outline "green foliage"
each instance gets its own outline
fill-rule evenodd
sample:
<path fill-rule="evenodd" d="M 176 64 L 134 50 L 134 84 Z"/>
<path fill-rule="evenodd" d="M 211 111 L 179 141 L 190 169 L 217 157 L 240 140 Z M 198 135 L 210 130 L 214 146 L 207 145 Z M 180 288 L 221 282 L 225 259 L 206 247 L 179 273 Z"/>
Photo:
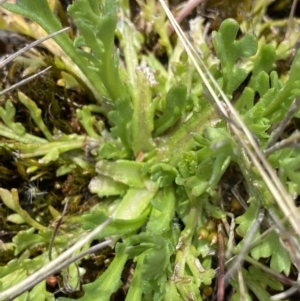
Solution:
<path fill-rule="evenodd" d="M 109 119 L 113 122 L 114 126 L 111 130 L 111 131 L 115 136 L 120 138 L 124 145 L 125 146 L 129 149 L 131 148 L 130 146 L 130 142 L 132 138 L 130 128 L 130 122 L 132 118 L 133 114 L 133 111 L 131 103 L 129 98 L 121 97 L 123 98 L 118 99 L 115 103 L 114 109 L 109 112 L 108 115 Z"/>
<path fill-rule="evenodd" d="M 20 216 L 21 216 L 24 221 L 29 225 L 36 228 L 36 229 L 45 230 L 45 227 L 41 224 L 32 219 L 28 212 L 21 208 L 19 201 L 19 198 L 18 193 L 16 189 L 12 189 L 12 191 L 11 192 L 5 189 L 1 188 L 0 189 L 0 196 L 4 204 L 9 208 L 14 211 Z"/>
<path fill-rule="evenodd" d="M 275 97 L 266 108 L 264 112 L 263 117 L 268 117 L 272 122 L 277 122 L 282 119 L 285 115 L 292 102 L 296 97 L 300 95 L 299 84 L 299 78 L 298 76 L 300 68 L 300 53 L 298 50 L 291 65 L 288 79 L 281 85 L 274 76 L 275 81 L 274 81 L 274 89 L 278 88 L 276 96 L 274 93 Z M 272 78 L 271 81 L 272 83 Z"/>
<path fill-rule="evenodd" d="M 154 147 L 154 143 L 152 139 L 152 132 L 154 128 L 153 120 L 154 116 L 155 104 L 152 98 L 151 82 L 150 82 L 146 73 L 148 69 L 144 70 L 142 66 L 141 68 L 136 71 L 137 75 L 136 88 L 132 96 L 132 100 L 133 112 L 132 119 L 130 123 L 131 141 L 130 140 L 131 146 L 135 156 L 140 152 L 147 152 L 151 151 Z"/>
<path fill-rule="evenodd" d="M 156 131 L 154 132 L 154 136 L 158 136 L 174 125 L 184 113 L 187 97 L 187 92 L 185 86 L 173 86 L 168 92 L 166 96 L 166 103 L 163 114 L 155 121 L 155 125 Z"/>
<path fill-rule="evenodd" d="M 282 284 L 278 281 L 274 279 L 270 279 L 269 275 L 257 268 L 252 266 L 253 267 L 250 267 L 248 272 L 246 269 L 242 269 L 243 276 L 247 279 L 247 285 L 249 288 L 260 301 L 266 300 L 270 300 L 270 294 L 266 291 L 266 287 L 268 286 L 275 290 L 282 290 L 283 288 Z M 240 293 L 235 293 L 231 300 L 239 300 L 240 296 L 241 296 Z M 237 282 L 231 284 L 237 289 L 235 290 L 239 291 L 238 286 Z M 248 293 L 247 295 L 247 299 L 245 300 L 251 300 L 251 299 Z"/>
<path fill-rule="evenodd" d="M 251 251 L 251 254 L 254 259 L 258 260 L 262 257 L 271 259 L 270 264 L 270 268 L 280 273 L 284 272 L 287 275 L 289 275 L 291 266 L 291 261 L 288 253 L 280 241 L 279 237 L 273 232 L 268 235 L 268 236 L 262 243 Z"/>
<path fill-rule="evenodd" d="M 32 118 L 36 124 L 42 132 L 47 139 L 47 140 L 51 141 L 54 139 L 53 138 L 50 132 L 46 126 L 41 116 L 42 112 L 37 106 L 35 102 L 21 92 L 19 92 L 18 95 L 20 102 L 25 106 L 26 106 L 31 115 Z"/>
<path fill-rule="evenodd" d="M 231 19 L 228 19 L 221 24 L 219 31 L 214 33 L 213 36 L 214 45 L 219 59 L 221 63 L 221 67 L 223 78 L 222 88 L 226 94 L 231 95 L 241 84 L 246 78 L 248 74 L 247 70 L 244 68 L 238 67 L 237 60 L 241 58 L 246 58 L 252 56 L 256 53 L 257 49 L 257 39 L 253 34 L 247 33 L 240 39 L 236 41 L 236 37 L 239 29 L 239 26 L 237 22 Z"/>
<path fill-rule="evenodd" d="M 23 232 L 18 233 L 14 238 L 13 241 L 16 244 L 15 255 L 17 255 L 30 246 L 34 245 L 35 244 L 41 244 L 49 242 L 49 240 L 51 236 L 51 232 L 47 232 L 36 234 L 34 234 L 35 228 L 31 228 Z"/>
<path fill-rule="evenodd" d="M 272 71 L 269 76 L 268 74 L 274 61 L 275 51 L 271 45 L 261 47 L 259 52 L 257 55 L 257 60 L 254 66 L 252 76 L 249 85 L 237 102 L 236 107 L 245 112 L 243 117 L 250 130 L 257 136 L 263 138 L 269 138 L 267 131 L 271 125 L 283 119 L 287 112 L 293 100 L 300 95 L 300 91 L 298 87 L 298 82 L 299 64 L 299 60 L 300 56 L 298 51 L 290 68 L 289 76 L 286 81 L 280 81 L 276 72 Z M 255 105 L 253 105 L 255 91 L 260 94 L 260 101 Z"/>
<path fill-rule="evenodd" d="M 26 130 L 25 130 L 24 126 L 20 123 L 15 123 L 14 120 L 15 115 L 16 111 L 15 108 L 10 100 L 7 100 L 5 104 L 5 110 L 2 106 L 0 109 L 0 116 L 3 121 L 8 127 L 9 128 L 18 135 L 20 136 L 24 135 Z"/>
<path fill-rule="evenodd" d="M 134 233 L 143 225 L 148 212 L 142 212 L 139 216 L 135 218 L 131 218 L 130 220 L 122 219 L 115 219 L 114 222 L 107 226 L 100 235 L 97 236 L 98 239 L 114 235 L 126 235 Z M 84 230 L 88 230 L 96 228 L 99 223 L 103 222 L 107 219 L 107 215 L 100 210 L 93 213 L 86 214 L 81 216 L 77 221 L 81 223 Z"/>
<path fill-rule="evenodd" d="M 116 24 L 116 1 L 102 1 L 102 12 L 99 8 L 99 4 L 97 0 L 78 0 L 68 7 L 68 11 L 70 15 L 74 20 L 81 34 L 81 35 L 74 40 L 74 45 L 80 55 L 81 61 L 84 56 L 86 58 L 85 63 L 89 65 L 89 70 L 94 70 L 96 74 L 100 77 L 102 83 L 107 91 L 110 98 L 115 101 L 123 96 L 123 88 L 118 73 L 118 58 L 114 54 L 114 35 Z M 92 50 L 90 53 L 81 50 L 80 47 L 88 47 Z M 78 65 L 77 61 L 74 62 Z"/>
<path fill-rule="evenodd" d="M 29 252 L 25 252 L 19 259 L 15 259 L 9 262 L 5 267 L 1 267 L 0 278 L 1 276 L 0 285 L 1 291 L 7 289 L 16 284 L 27 277 L 27 275 L 40 268 L 48 262 L 48 258 L 46 253 L 42 255 L 37 256 L 33 259 L 28 258 L 30 256 Z M 37 296 L 42 301 L 54 301 L 54 296 L 46 290 L 46 283 L 47 282 L 43 281 L 36 285 L 30 292 L 26 292 L 18 297 L 13 299 L 18 301 L 29 300 L 35 300 Z"/>
<path fill-rule="evenodd" d="M 250 251 L 252 257 L 257 260 L 261 258 L 270 258 L 270 267 L 279 273 L 284 272 L 287 276 L 290 272 L 291 264 L 291 260 L 286 250 L 283 246 L 279 239 L 277 233 L 271 232 L 266 238 Z M 257 217 L 257 212 L 258 212 L 256 204 L 252 201 L 249 207 L 245 213 L 236 219 L 236 223 L 239 225 L 236 230 L 241 237 L 245 237 L 251 230 L 252 225 L 254 224 Z M 259 233 L 255 233 L 253 236 L 252 242 L 259 238 Z M 239 249 L 241 244 L 243 244 L 243 240 L 237 247 Z"/>
<path fill-rule="evenodd" d="M 83 106 L 82 109 L 78 109 L 76 113 L 79 121 L 83 126 L 89 136 L 93 138 L 99 138 L 99 134 L 95 131 L 94 126 L 93 128 L 95 121 L 95 116 L 93 116 L 89 107 L 87 106 Z"/>
<path fill-rule="evenodd" d="M 119 160 L 114 162 L 104 161 L 99 161 L 96 166 L 96 171 L 100 174 L 110 177 L 115 181 L 125 184 L 131 187 L 135 187 L 140 188 L 144 187 L 144 182 L 141 171 L 142 163 L 135 162 L 131 161 Z"/>
<path fill-rule="evenodd" d="M 245 213 L 237 218 L 236 219 L 236 223 L 239 224 L 239 225 L 236 230 L 237 233 L 242 237 L 244 237 L 251 228 L 252 225 L 255 221 L 258 213 L 258 209 L 257 206 L 253 200 L 251 200 L 249 201 L 250 205 Z"/>

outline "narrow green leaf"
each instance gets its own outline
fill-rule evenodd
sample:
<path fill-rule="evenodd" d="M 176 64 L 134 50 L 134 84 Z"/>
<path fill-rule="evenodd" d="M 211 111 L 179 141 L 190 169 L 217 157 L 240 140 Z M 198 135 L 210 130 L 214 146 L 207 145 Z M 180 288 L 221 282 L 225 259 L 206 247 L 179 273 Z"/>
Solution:
<path fill-rule="evenodd" d="M 227 95 L 231 95 L 240 85 L 246 78 L 249 72 L 242 68 L 236 67 L 235 64 L 238 59 L 252 56 L 256 53 L 257 49 L 257 40 L 255 36 L 250 33 L 246 33 L 241 39 L 237 40 L 236 39 L 239 28 L 239 24 L 235 20 L 231 19 L 226 19 L 221 25 L 218 32 L 213 32 L 213 41 L 217 54 L 222 66 L 221 70 L 223 78 L 223 89 Z"/>
<path fill-rule="evenodd" d="M 52 141 L 53 139 L 52 135 L 46 126 L 41 115 L 42 113 L 41 109 L 38 108 L 35 102 L 28 97 L 24 94 L 22 92 L 18 92 L 18 96 L 23 105 L 26 106 L 30 113 L 31 117 L 34 121 L 41 131 L 49 141 Z"/>
<path fill-rule="evenodd" d="M 100 197 L 105 197 L 115 195 L 122 195 L 126 192 L 127 186 L 119 182 L 114 181 L 112 178 L 102 175 L 97 175 L 96 177 L 92 178 L 92 179 L 89 184 L 89 189 L 91 193 L 95 193 Z"/>
<path fill-rule="evenodd" d="M 136 218 L 144 212 L 144 211 L 149 209 L 150 202 L 156 193 L 156 189 L 152 190 L 149 190 L 145 188 L 130 188 L 124 197 L 114 213 L 114 217 L 118 219 L 129 219 Z"/>
<path fill-rule="evenodd" d="M 108 117 L 111 122 L 112 122 L 114 126 L 111 130 L 111 131 L 116 137 L 120 138 L 122 142 L 126 148 L 131 150 L 131 146 L 132 134 L 130 130 L 130 123 L 132 119 L 133 114 L 133 110 L 132 106 L 131 101 L 128 97 L 123 97 L 118 99 L 115 103 L 114 109 L 113 109 L 108 113 Z"/>
<path fill-rule="evenodd" d="M 132 216 L 132 219 L 116 219 L 105 228 L 97 237 L 99 239 L 114 235 L 126 235 L 134 233 L 144 225 L 147 219 L 148 214 L 147 210 L 136 217 Z M 88 230 L 96 228 L 96 227 L 107 219 L 107 215 L 101 211 L 98 211 L 87 214 L 84 215 L 77 220 L 81 223 L 84 230 Z M 135 213 L 133 211 L 132 215 Z"/>
<path fill-rule="evenodd" d="M 20 123 L 19 122 L 15 123 L 14 120 L 15 115 L 16 111 L 14 106 L 11 101 L 11 100 L 7 99 L 5 103 L 5 109 L 2 107 L 0 107 L 0 116 L 5 124 L 18 135 L 22 137 L 25 133 L 25 127 Z"/>
<path fill-rule="evenodd" d="M 151 233 L 154 235 L 160 235 L 163 233 L 167 233 L 170 229 L 171 223 L 175 215 L 175 201 L 176 201 L 174 189 L 171 185 L 170 187 L 165 187 L 157 193 L 151 202 L 152 206 L 153 206 L 149 220 L 147 224 L 147 232 Z"/>
<path fill-rule="evenodd" d="M 161 116 L 154 122 L 155 128 L 154 136 L 157 136 L 161 134 L 176 123 L 184 113 L 187 100 L 187 90 L 185 86 L 173 86 L 168 92 L 166 96 L 166 102 L 165 107 Z"/>
<path fill-rule="evenodd" d="M 133 104 L 133 112 L 132 119 L 130 123 L 130 128 L 132 135 L 132 139 L 131 146 L 135 155 L 141 152 L 148 152 L 154 148 L 154 144 L 152 140 L 152 132 L 154 128 L 153 122 L 155 106 L 152 100 L 152 95 L 151 84 L 147 76 L 146 71 L 146 67 L 140 67 L 137 71 L 137 77 L 136 88 L 133 94 L 132 102 Z"/>
<path fill-rule="evenodd" d="M 122 183 L 131 187 L 141 188 L 145 186 L 145 182 L 143 178 L 144 178 L 141 172 L 141 169 L 143 165 L 142 163 L 126 160 L 108 161 L 100 160 L 96 165 L 96 170 L 99 174 L 104 175 L 113 179 L 114 181 Z"/>
<path fill-rule="evenodd" d="M 137 301 L 141 301 L 142 299 L 142 280 L 141 275 L 142 273 L 144 256 L 142 254 L 138 259 L 130 285 L 128 292 L 127 292 L 125 301 L 133 301 L 131 300 Z"/>

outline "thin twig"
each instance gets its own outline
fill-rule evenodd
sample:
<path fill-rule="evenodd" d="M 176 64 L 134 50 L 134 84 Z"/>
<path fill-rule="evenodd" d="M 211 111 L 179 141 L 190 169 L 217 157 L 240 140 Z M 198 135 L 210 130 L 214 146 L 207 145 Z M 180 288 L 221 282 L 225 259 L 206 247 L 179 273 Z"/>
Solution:
<path fill-rule="evenodd" d="M 274 130 L 271 136 L 271 138 L 268 144 L 267 148 L 269 148 L 273 146 L 279 138 L 288 123 L 294 115 L 298 110 L 300 105 L 300 97 L 298 97 L 298 98 L 294 100 L 288 112 L 282 121 L 281 121 L 276 130 Z M 268 151 L 267 149 L 265 153 Z"/>
<path fill-rule="evenodd" d="M 298 273 L 297 282 L 296 284 L 287 290 L 278 294 L 274 295 L 269 299 L 273 301 L 277 300 L 281 300 L 285 299 L 289 297 L 298 291 L 300 287 L 300 273 Z"/>
<path fill-rule="evenodd" d="M 244 260 L 244 256 L 246 255 L 249 250 L 249 246 L 251 245 L 251 241 L 253 238 L 264 218 L 265 214 L 264 211 L 261 210 L 259 213 L 257 218 L 252 226 L 252 228 L 248 231 L 247 235 L 244 239 L 244 243 L 241 249 L 234 262 L 227 272 L 225 276 L 225 283 L 228 283 L 229 280 L 243 260 Z"/>
<path fill-rule="evenodd" d="M 227 245 L 227 249 L 225 253 L 225 258 L 230 258 L 233 247 L 236 245 L 234 237 L 235 223 L 235 218 L 233 214 L 231 213 L 227 213 L 227 214 L 231 219 L 230 227 L 227 221 L 226 218 L 222 218 L 222 221 L 224 225 L 225 229 L 227 233 L 228 239 Z"/>
<path fill-rule="evenodd" d="M 238 276 L 239 289 L 240 295 L 240 300 L 246 300 L 245 295 L 246 297 L 246 289 L 244 280 L 241 266 L 238 266 L 237 270 Z"/>
<path fill-rule="evenodd" d="M 241 181 L 239 181 L 239 183 L 235 184 L 231 190 L 232 193 L 237 200 L 244 209 L 247 210 L 249 206 L 247 204 L 241 196 L 237 189 L 238 185 L 239 185 Z"/>
<path fill-rule="evenodd" d="M 291 235 L 290 235 L 289 231 L 286 230 L 282 222 L 274 211 L 272 207 L 268 210 L 268 214 L 272 219 L 276 225 L 275 230 L 275 231 L 278 235 L 279 233 L 280 241 L 285 248 L 288 252 L 290 256 L 291 260 L 299 272 L 300 272 L 300 249 L 299 244 L 295 236 Z"/>
<path fill-rule="evenodd" d="M 296 7 L 298 0 L 294 0 L 292 6 L 289 17 L 288 22 L 285 38 L 285 40 L 289 40 L 289 37 L 292 30 L 292 24 L 293 18 L 295 14 Z"/>
<path fill-rule="evenodd" d="M 48 35 L 37 40 L 26 46 L 8 57 L 2 61 L 0 63 L 0 69 L 5 65 L 19 56 L 30 49 L 51 38 L 66 31 L 70 29 L 70 27 L 67 27 L 60 30 Z"/>
<path fill-rule="evenodd" d="M 224 260 L 225 262 L 224 245 L 224 240 L 222 228 L 222 225 L 220 221 L 218 221 L 217 232 L 218 230 L 217 238 L 218 236 L 218 247 L 219 261 L 218 280 L 217 300 L 218 301 L 223 301 L 224 299 L 224 294 L 225 290 L 224 281 L 225 267 Z"/>
<path fill-rule="evenodd" d="M 279 142 L 265 150 L 264 152 L 267 156 L 274 152 L 287 147 L 300 147 L 300 132 L 296 132 L 298 133 L 294 134 L 287 138 Z"/>
<path fill-rule="evenodd" d="M 180 11 L 176 16 L 176 21 L 179 23 L 196 8 L 203 0 L 189 0 Z M 173 25 L 172 27 L 172 23 L 169 28 L 169 34 L 172 34 L 174 30 Z"/>
<path fill-rule="evenodd" d="M 52 259 L 52 250 L 54 243 L 55 238 L 59 228 L 63 220 L 63 218 L 65 215 L 68 205 L 68 200 L 65 204 L 63 211 L 59 219 L 56 224 L 50 241 L 48 251 L 48 257 L 51 262 Z"/>
<path fill-rule="evenodd" d="M 281 274 L 276 272 L 270 268 L 264 265 L 260 262 L 254 259 L 250 256 L 246 255 L 244 258 L 244 260 L 253 265 L 257 267 L 263 271 L 277 279 L 279 281 L 287 285 L 293 286 L 297 284 L 298 283 Z"/>
<path fill-rule="evenodd" d="M 49 70 L 52 66 L 48 66 L 48 67 L 31 76 L 28 77 L 4 90 L 0 92 L 0 96 L 2 96 L 15 89 L 29 82 L 35 78 L 43 74 Z"/>

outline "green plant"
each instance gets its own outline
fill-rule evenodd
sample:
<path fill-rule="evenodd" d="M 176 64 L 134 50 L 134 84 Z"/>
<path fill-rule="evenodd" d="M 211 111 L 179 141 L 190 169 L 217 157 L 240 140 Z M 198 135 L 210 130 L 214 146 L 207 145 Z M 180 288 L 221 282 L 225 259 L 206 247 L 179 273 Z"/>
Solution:
<path fill-rule="evenodd" d="M 228 248 L 228 260 L 249 252 L 253 260 L 249 268 L 239 267 L 237 271 L 245 286 L 242 291 L 240 281 L 233 271 L 229 282 L 234 291 L 231 300 L 251 300 L 253 293 L 260 301 L 269 300 L 271 290 L 281 291 L 284 287 L 278 279 L 280 273 L 291 274 L 291 265 L 300 266 L 292 252 L 299 247 L 296 236 L 288 238 L 278 223 L 275 228 L 280 233 L 268 232 L 259 245 L 255 244 L 264 228 L 255 222 L 261 211 L 266 211 L 272 217 L 284 218 L 284 213 L 274 200 L 281 197 L 271 195 L 258 167 L 253 163 L 245 145 L 246 135 L 234 127 L 236 121 L 228 106 L 222 104 L 218 110 L 213 103 L 214 93 L 231 100 L 242 119 L 255 138 L 258 148 L 267 151 L 276 126 L 288 113 L 294 99 L 300 96 L 299 84 L 300 54 L 296 54 L 287 74 L 280 75 L 274 70 L 276 60 L 287 58 L 282 53 L 283 44 L 268 44 L 248 32 L 238 39 L 239 24 L 232 19 L 225 20 L 212 36 L 216 57 L 212 57 L 208 46 L 203 39 L 194 40 L 194 44 L 203 51 L 204 73 L 213 75 L 204 84 L 186 57 L 182 44 L 176 43 L 173 49 L 167 33 L 168 27 L 164 24 L 165 16 L 161 9 L 155 24 L 168 55 L 169 67 L 167 71 L 156 56 L 141 54 L 142 38 L 130 20 L 127 1 L 102 0 L 75 0 L 67 11 L 81 33 L 73 42 L 65 32 L 53 38 L 64 52 L 53 64 L 66 85 L 87 90 L 91 100 L 86 100 L 75 110 L 71 105 L 70 114 L 80 125 L 80 131 L 68 130 L 65 124 L 52 122 L 38 106 L 37 102 L 20 91 L 16 95 L 39 130 L 39 136 L 16 120 L 18 104 L 8 99 L 0 110 L 0 131 L 3 154 L 7 151 L 15 155 L 16 163 L 26 179 L 31 174 L 30 181 L 45 178 L 50 168 L 58 178 L 69 175 L 72 180 L 78 178 L 79 186 L 88 185 L 90 192 L 98 197 L 95 205 L 85 212 L 64 215 L 55 209 L 50 197 L 46 198 L 51 219 L 59 219 L 60 227 L 44 225 L 33 219 L 21 206 L 17 189 L 0 188 L 0 195 L 6 207 L 10 209 L 7 221 L 32 226 L 18 232 L 11 243 L 6 243 L 1 252 L 20 257 L 10 260 L 0 271 L 0 300 L 8 300 L 14 296 L 16 300 L 34 300 L 38 294 L 44 300 L 54 300 L 54 296 L 46 290 L 44 280 L 22 295 L 22 282 L 31 272 L 51 263 L 48 252 L 58 259 L 88 233 L 93 234 L 73 251 L 78 263 L 62 267 L 61 275 L 65 289 L 78 290 L 78 281 L 83 275 L 80 258 L 86 256 L 92 240 L 108 239 L 115 248 L 116 254 L 109 266 L 98 278 L 83 285 L 84 294 L 79 300 L 108 300 L 122 286 L 121 277 L 127 263 L 133 260 L 135 267 L 130 285 L 126 292 L 126 300 L 202 300 L 216 278 L 217 273 L 214 259 L 219 252 L 221 258 L 221 220 L 226 227 L 229 208 L 221 199 L 231 178 L 226 172 L 237 167 L 245 185 L 236 180 L 236 185 L 241 191 L 246 188 L 246 209 L 235 218 L 240 241 L 232 244 L 233 233 L 226 232 L 233 248 Z M 299 195 L 299 150 L 281 142 L 282 148 L 267 156 L 290 195 Z M 4 8 L 37 22 L 49 34 L 62 28 L 45 0 L 21 0 L 16 4 L 4 4 Z M 155 0 L 140 5 L 147 19 L 155 12 Z M 263 258 L 270 259 L 269 267 L 264 270 L 254 263 Z M 61 115 L 60 104 L 49 95 L 48 103 Z M 203 24 L 199 20 L 191 34 L 203 33 Z M 266 278 L 266 269 L 272 270 L 274 278 L 261 284 L 261 280 Z M 119 52 L 115 48 L 115 32 L 120 46 Z M 289 208 L 298 219 L 295 206 L 289 204 Z M 300 232 L 292 221 L 287 227 Z M 61 297 L 57 300 L 68 300 L 72 297 Z M 117 20 L 116 9 L 122 17 Z M 83 74 L 76 74 L 77 66 Z M 98 227 L 107 221 L 106 227 Z M 68 201 L 70 192 L 64 201 Z M 19 287 L 13 285 L 20 282 Z"/>

